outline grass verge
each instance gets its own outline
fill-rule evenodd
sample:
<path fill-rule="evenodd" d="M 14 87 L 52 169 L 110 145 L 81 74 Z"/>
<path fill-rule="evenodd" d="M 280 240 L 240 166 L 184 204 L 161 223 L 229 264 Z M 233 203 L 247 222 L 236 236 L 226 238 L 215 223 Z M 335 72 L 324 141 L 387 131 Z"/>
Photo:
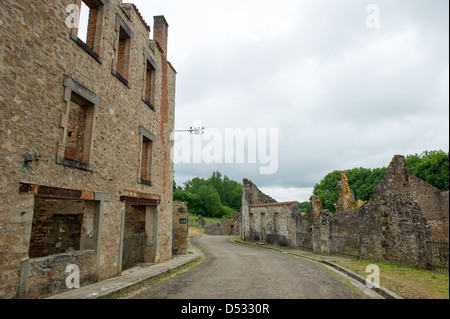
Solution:
<path fill-rule="evenodd" d="M 358 260 L 333 260 L 331 261 L 358 274 L 364 277 L 370 275 L 366 271 L 367 266 L 373 264 L 377 265 L 380 269 L 380 285 L 388 289 L 406 299 L 449 299 L 449 275 L 435 273 L 420 269 L 410 266 L 390 263 L 366 259 L 360 259 Z M 259 244 L 246 242 L 237 236 L 234 241 L 240 243 L 258 247 L 263 247 Z M 283 249 L 279 247 L 270 245 L 264 245 L 264 247 L 271 248 L 280 251 L 289 252 L 289 249 Z M 319 256 L 316 255 L 312 256 L 317 259 L 324 259 Z M 331 258 L 328 255 L 326 259 Z M 308 256 L 308 254 L 303 255 Z"/>
<path fill-rule="evenodd" d="M 377 265 L 380 269 L 380 284 L 390 290 L 407 299 L 449 299 L 449 275 L 434 273 L 410 266 L 390 263 L 373 260 L 361 259 L 362 260 L 340 261 L 332 261 L 337 264 L 355 272 L 363 277 L 367 277 L 366 267 L 371 264 Z"/>

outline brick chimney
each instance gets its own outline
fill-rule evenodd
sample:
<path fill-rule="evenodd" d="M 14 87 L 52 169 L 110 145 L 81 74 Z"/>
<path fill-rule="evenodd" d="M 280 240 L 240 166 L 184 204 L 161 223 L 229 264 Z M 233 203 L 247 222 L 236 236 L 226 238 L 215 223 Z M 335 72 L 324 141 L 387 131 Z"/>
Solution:
<path fill-rule="evenodd" d="M 153 32 L 154 30 L 153 40 L 158 42 L 162 49 L 163 49 L 166 56 L 167 57 L 168 35 L 168 28 L 169 26 L 164 16 L 154 16 L 154 23 Z"/>

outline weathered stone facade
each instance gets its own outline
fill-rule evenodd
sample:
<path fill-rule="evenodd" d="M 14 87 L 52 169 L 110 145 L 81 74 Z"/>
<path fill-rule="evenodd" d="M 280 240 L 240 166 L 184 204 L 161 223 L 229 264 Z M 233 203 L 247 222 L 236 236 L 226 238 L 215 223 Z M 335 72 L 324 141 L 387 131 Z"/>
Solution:
<path fill-rule="evenodd" d="M 150 29 L 134 4 L 123 4 L 121 0 L 83 0 L 90 10 L 87 40 L 83 42 L 76 26 L 66 24 L 74 21 L 74 11 L 68 5 L 81 5 L 82 0 L 21 1 L 1 0 L 0 5 L 0 36 L 2 40 L 0 55 L 0 295 L 4 298 L 38 298 L 66 288 L 58 283 L 48 284 L 63 277 L 52 273 L 40 273 L 38 281 L 31 272 L 38 263 L 33 257 L 46 258 L 48 270 L 56 267 L 60 272 L 62 265 L 50 265 L 62 254 L 73 254 L 61 260 L 79 260 L 73 256 L 89 250 L 89 265 L 84 267 L 82 285 L 118 275 L 122 271 L 123 239 L 126 228 L 126 212 L 133 207 L 145 207 L 142 218 L 152 251 L 152 261 L 156 263 L 170 259 L 172 255 L 172 198 L 173 164 L 170 158 L 172 143 L 170 136 L 174 126 L 176 72 L 167 60 L 167 43 L 168 25 L 163 16 L 154 17 L 154 39 L 150 40 Z"/>
<path fill-rule="evenodd" d="M 242 227 L 241 236 L 246 241 L 263 241 L 293 248 L 308 249 L 321 254 L 341 253 L 423 267 L 427 267 L 430 260 L 429 240 L 448 239 L 448 191 L 443 192 L 408 174 L 405 157 L 396 155 L 388 167 L 385 177 L 377 187 L 373 197 L 361 206 L 355 202 L 344 173 L 341 172 L 339 185 L 340 195 L 338 209 L 334 215 L 323 209 L 319 198 L 312 195 L 310 209 L 306 217 L 298 213 L 297 203 L 266 203 L 258 204 L 250 199 L 255 198 L 265 201 L 270 197 L 262 196 L 256 186 L 247 180 L 244 180 Z"/>

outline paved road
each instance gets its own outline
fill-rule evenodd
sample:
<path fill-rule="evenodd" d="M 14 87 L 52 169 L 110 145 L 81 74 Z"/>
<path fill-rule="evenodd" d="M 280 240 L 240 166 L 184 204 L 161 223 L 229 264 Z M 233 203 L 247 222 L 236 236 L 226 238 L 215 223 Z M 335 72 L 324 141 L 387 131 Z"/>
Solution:
<path fill-rule="evenodd" d="M 167 281 L 140 292 L 132 297 L 136 299 L 276 299 L 353 299 L 360 298 L 360 295 L 351 292 L 341 280 L 337 278 L 328 271 L 311 262 L 277 252 L 250 246 L 230 242 L 230 237 L 219 236 L 198 237 L 193 242 L 204 250 L 208 259 L 194 269 Z"/>

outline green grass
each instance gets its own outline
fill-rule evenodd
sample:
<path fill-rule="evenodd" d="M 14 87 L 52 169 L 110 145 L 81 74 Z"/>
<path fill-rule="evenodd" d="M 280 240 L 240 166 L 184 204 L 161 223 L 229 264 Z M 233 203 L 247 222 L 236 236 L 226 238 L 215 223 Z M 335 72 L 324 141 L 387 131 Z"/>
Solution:
<path fill-rule="evenodd" d="M 444 274 L 435 273 L 431 272 L 411 266 L 366 259 L 361 259 L 357 260 L 345 260 L 347 261 L 335 260 L 331 261 L 364 277 L 369 275 L 366 271 L 367 266 L 372 264 L 377 265 L 380 269 L 380 285 L 385 287 L 406 299 L 449 299 L 449 276 Z M 258 247 L 262 246 L 255 243 L 246 242 L 238 237 L 233 239 L 236 242 Z M 278 247 L 268 245 L 265 247 L 274 247 L 278 250 L 289 252 L 289 249 L 281 249 Z M 317 259 L 323 259 L 315 255 L 313 257 Z M 302 255 L 308 256 L 308 254 L 302 253 Z"/>
<path fill-rule="evenodd" d="M 370 274 L 365 271 L 367 266 L 371 264 L 377 265 L 380 269 L 380 284 L 390 290 L 407 299 L 449 299 L 449 275 L 435 273 L 420 269 L 410 266 L 365 259 L 360 260 L 343 261 L 334 262 L 357 273 L 362 276 L 366 277 Z"/>

